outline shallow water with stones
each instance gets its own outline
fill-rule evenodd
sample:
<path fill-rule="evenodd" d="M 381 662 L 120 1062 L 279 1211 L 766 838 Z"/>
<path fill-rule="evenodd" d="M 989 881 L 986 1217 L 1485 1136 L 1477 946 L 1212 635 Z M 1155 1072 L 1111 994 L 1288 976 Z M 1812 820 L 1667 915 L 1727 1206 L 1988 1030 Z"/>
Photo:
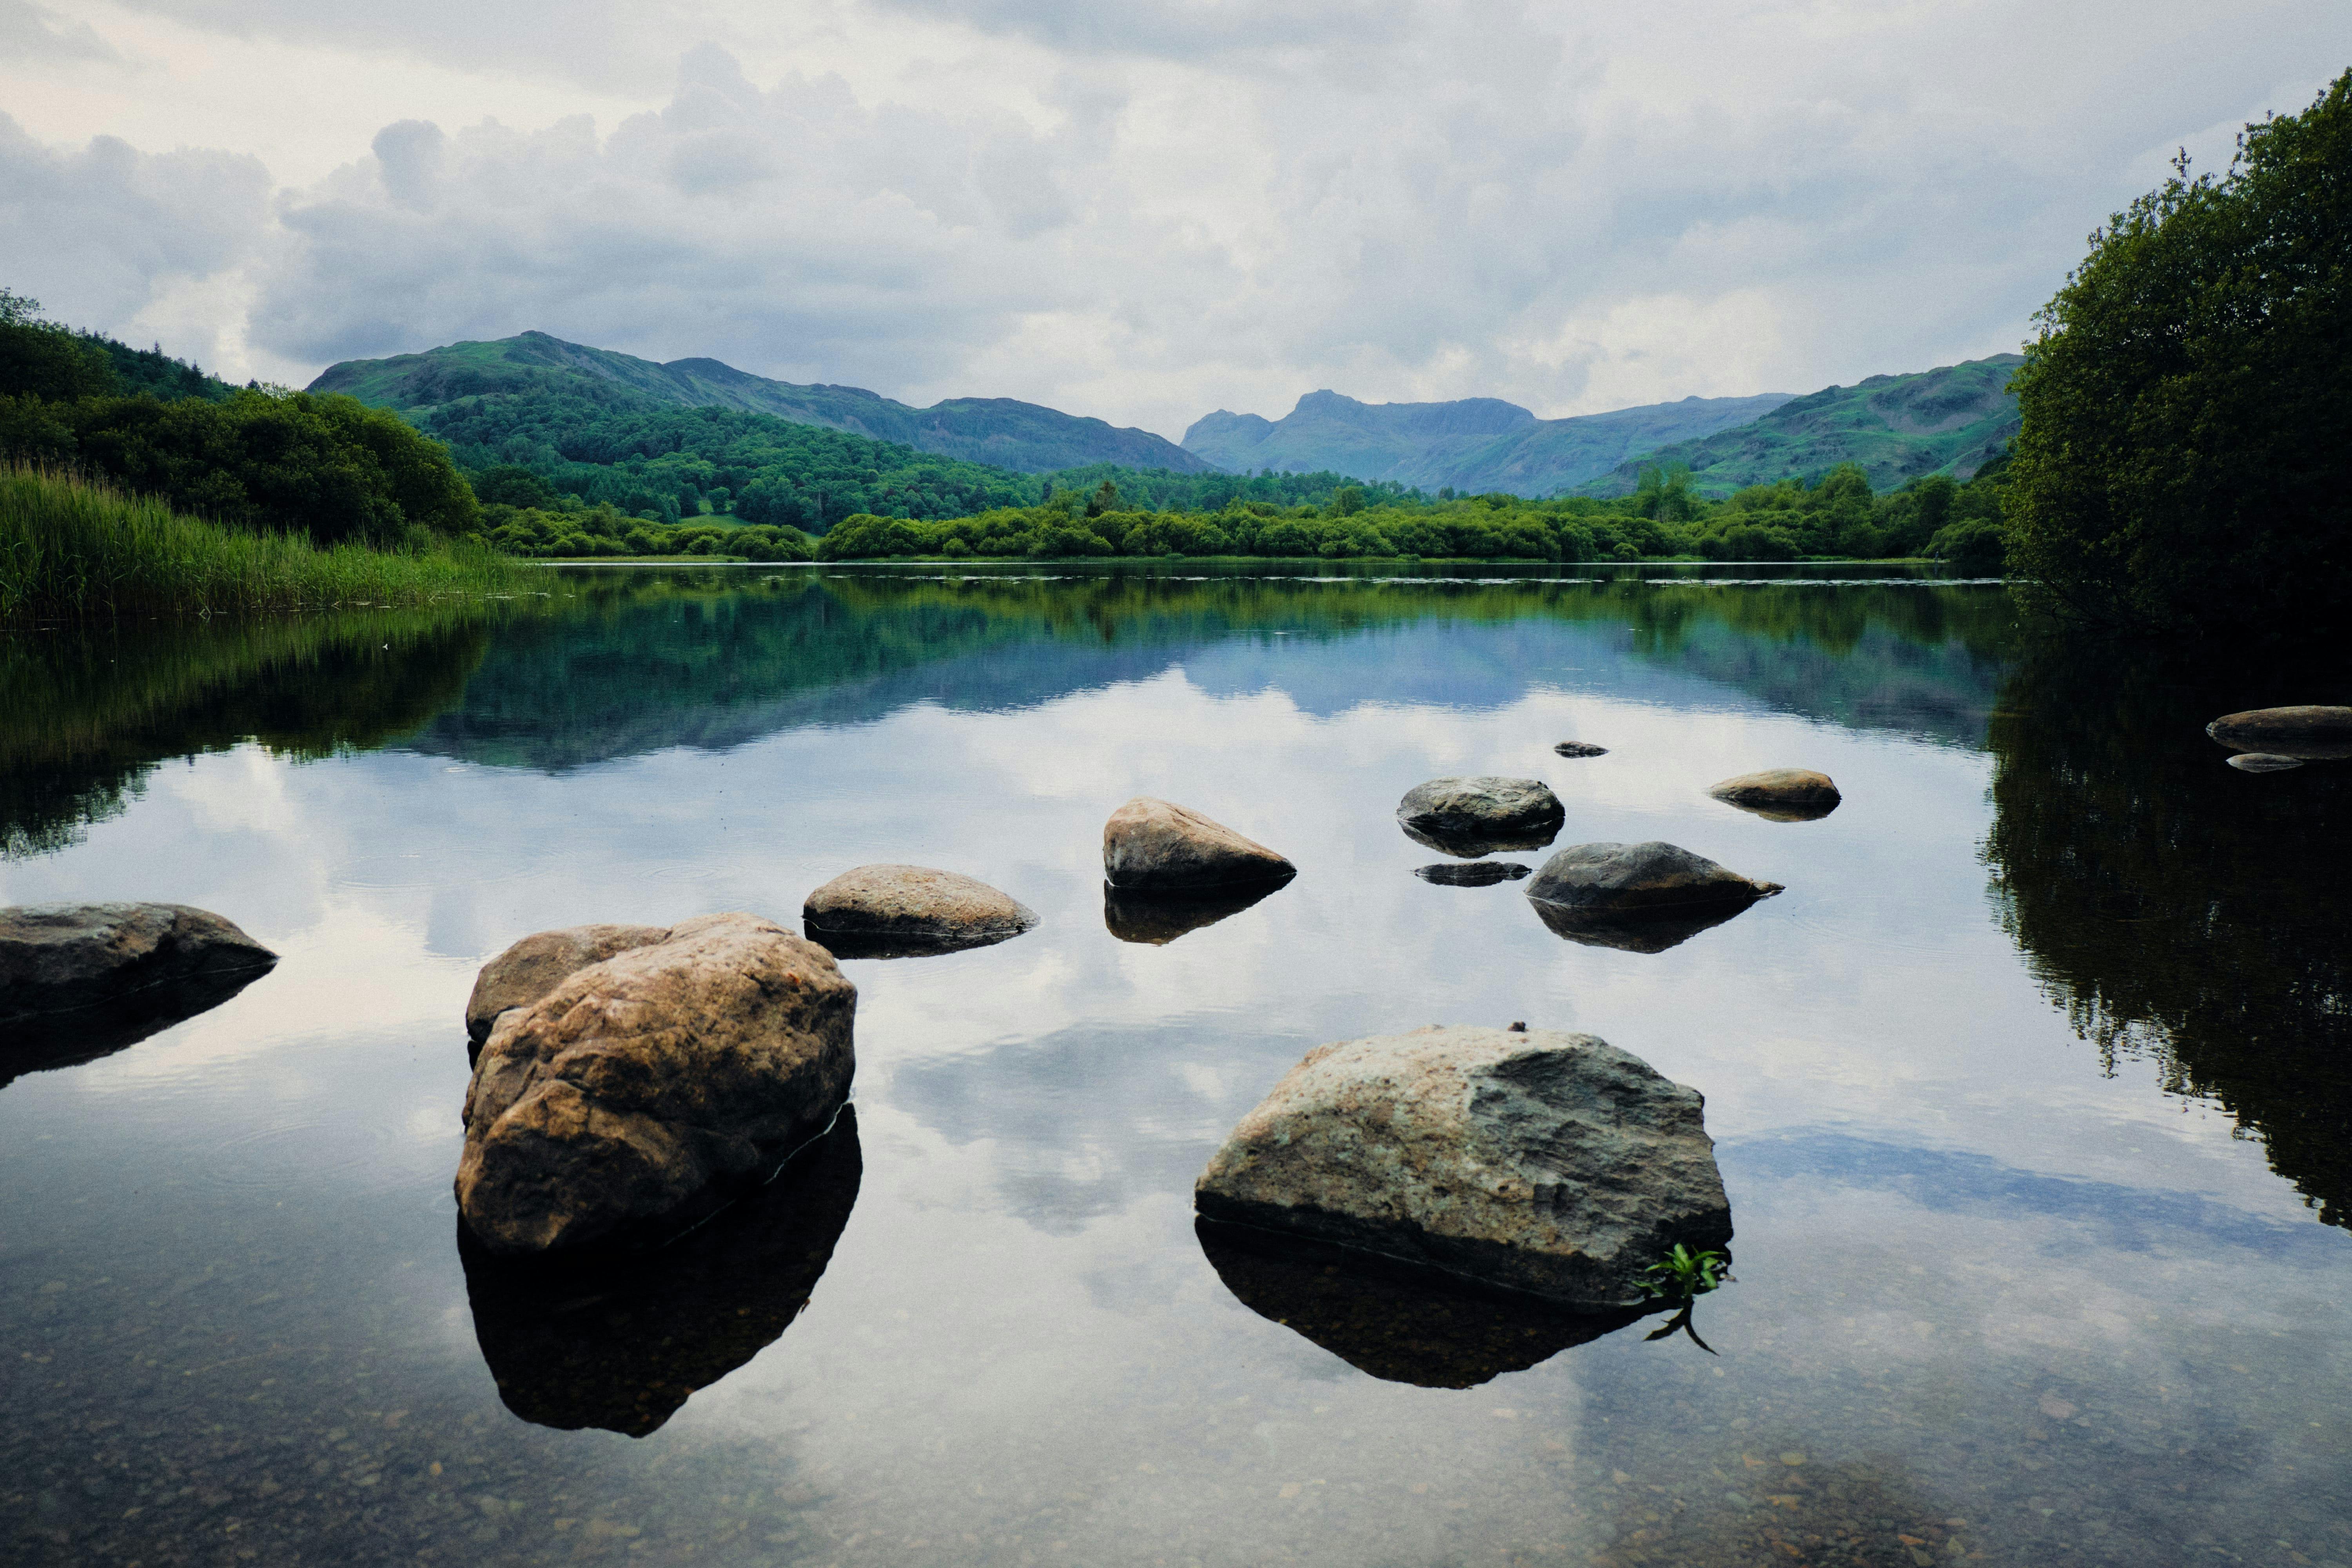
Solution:
<path fill-rule="evenodd" d="M 23 1563 L 1500 1564 L 2352 1563 L 2349 952 L 2342 903 L 2351 766 L 2233 772 L 2200 727 L 2233 708 L 2330 698 L 2274 676 L 2183 684 L 2021 642 L 2003 590 L 1872 570 L 1138 570 L 563 572 L 546 600 L 460 612 L 0 638 L 11 712 L 0 716 L 0 901 L 168 899 L 221 911 L 284 955 L 276 970 L 217 1007 L 89 1062 L 0 1067 L 0 1539 Z M 877 859 L 977 875 L 1042 915 L 1026 936 L 960 954 L 845 963 L 861 991 L 854 1116 L 776 1184 L 645 1266 L 542 1289 L 480 1268 L 454 1215 L 466 994 L 483 959 L 530 930 L 741 909 L 793 921 L 809 889 Z M 1203 1248 L 1190 1184 L 1226 1130 L 1312 1045 L 1442 1021 L 1590 1030 L 1701 1090 L 1733 1209 L 1736 1281 L 1697 1303 L 1692 1338 L 1647 1339 L 1655 1317 L 1496 1371 L 1547 1330 L 1319 1266 L 1274 1278 Z M 1486 772 L 1543 778 L 1568 807 L 1559 841 L 1669 839 L 1789 890 L 1656 952 L 1556 936 L 1507 876 L 1434 882 L 1393 809 L 1423 779 Z M 1103 816 L 1136 793 L 1183 801 L 1287 853 L 1301 875 L 1276 893 L 1177 932 L 1107 910 L 1097 856 Z M 1845 799 L 1822 821 L 1771 822 L 1706 797 L 1717 779 L 1779 765 L 1829 773 Z"/>

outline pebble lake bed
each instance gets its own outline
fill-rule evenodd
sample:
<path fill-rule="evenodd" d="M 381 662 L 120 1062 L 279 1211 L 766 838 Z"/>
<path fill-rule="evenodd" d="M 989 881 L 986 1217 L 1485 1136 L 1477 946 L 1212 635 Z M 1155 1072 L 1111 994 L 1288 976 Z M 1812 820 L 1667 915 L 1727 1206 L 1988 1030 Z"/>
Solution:
<path fill-rule="evenodd" d="M 2203 730 L 2218 714 L 2343 698 L 2324 682 L 2179 681 L 2030 646 L 2000 586 L 1873 567 L 1153 567 L 557 569 L 544 605 L 500 616 L 20 633 L 0 638 L 0 906 L 153 900 L 218 912 L 278 960 L 204 1012 L 115 1048 L 0 1065 L 0 1556 L 13 1563 L 1573 1564 L 2352 1563 L 2352 762 L 2251 772 Z M 477 972 L 523 936 L 603 921 L 657 928 L 737 910 L 801 931 L 803 900 L 855 870 L 954 872 L 1018 911 L 987 944 L 839 959 L 856 993 L 853 1108 L 772 1184 L 627 1265 L 525 1276 L 468 1237 L 455 1204 Z M 1414 1281 L 1236 1249 L 1195 1216 L 1194 1184 L 1237 1125 L 1316 1047 L 1443 1026 L 1506 1028 L 1594 1036 L 1699 1095 L 1730 1213 L 1734 1279 L 1696 1301 L 1689 1336 L 1430 1296 Z M 1779 889 L 1649 942 L 1545 917 L 1529 876 L 1565 847 L 1664 843 Z M 1297 875 L 1160 904 L 1104 883 L 1104 820 L 1134 798 L 1179 803 L 1284 858 Z M 1399 826 L 1399 801 L 1429 781 L 1538 781 L 1565 814 L 1550 844 L 1443 863 Z M 1744 809 L 1708 790 L 1789 768 L 1836 781 L 1827 813 Z"/>

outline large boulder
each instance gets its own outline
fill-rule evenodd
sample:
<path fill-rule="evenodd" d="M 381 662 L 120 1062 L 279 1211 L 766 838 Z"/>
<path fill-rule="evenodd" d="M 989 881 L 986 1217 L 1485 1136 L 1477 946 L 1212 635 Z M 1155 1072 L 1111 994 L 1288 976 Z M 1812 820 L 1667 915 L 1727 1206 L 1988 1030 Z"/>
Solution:
<path fill-rule="evenodd" d="M 26 1072 L 61 1068 L 98 1059 L 226 1001 L 273 967 L 278 956 L 222 917 L 185 905 L 127 902 L 0 908 L 0 1087 Z"/>
<path fill-rule="evenodd" d="M 520 940 L 482 966 L 465 1011 L 467 1037 L 477 1048 L 488 1037 L 498 1017 L 507 1011 L 534 1003 L 575 972 L 619 953 L 665 940 L 670 928 L 621 924 L 595 924 L 533 933 Z"/>
<path fill-rule="evenodd" d="M 1400 826 L 1415 842 L 1470 859 L 1500 850 L 1543 848 L 1552 841 L 1565 819 L 1565 809 L 1553 793 L 1539 780 L 1495 776 L 1439 778 L 1421 784 L 1405 794 L 1396 811 Z"/>
<path fill-rule="evenodd" d="M 1652 841 L 1632 845 L 1601 841 L 1570 847 L 1553 855 L 1528 883 L 1526 894 L 1531 900 L 1588 914 L 1632 915 L 1717 909 L 1737 910 L 1782 890 L 1780 885 L 1745 878 L 1711 860 L 1669 843 Z"/>
<path fill-rule="evenodd" d="M 1829 776 L 1811 769 L 1781 768 L 1747 773 L 1719 782 L 1706 792 L 1715 798 L 1777 821 L 1806 821 L 1826 816 L 1841 804 L 1842 795 Z"/>
<path fill-rule="evenodd" d="M 459 1248 L 479 1347 L 506 1406 L 526 1421 L 561 1429 L 596 1427 L 641 1437 L 661 1426 L 692 1394 L 719 1382 L 780 1337 L 806 1306 L 845 1226 L 857 1194 L 863 1165 L 852 1107 L 845 1107 L 830 1131 L 795 1153 L 778 1176 L 659 1252 L 657 1268 L 633 1258 L 514 1258 L 489 1254 L 461 1228 Z"/>
<path fill-rule="evenodd" d="M 2220 717 L 2207 726 L 2207 734 L 2218 742 L 2238 751 L 2269 753 L 2306 760 L 2330 760 L 2352 757 L 2352 706 L 2299 705 L 2243 711 Z"/>
<path fill-rule="evenodd" d="M 908 865 L 876 864 L 847 870 L 811 893 L 803 903 L 803 924 L 807 936 L 840 958 L 919 956 L 992 944 L 1024 933 L 1038 923 L 1034 911 L 994 888 L 961 874 Z"/>
<path fill-rule="evenodd" d="M 1179 805 L 1149 797 L 1137 797 L 1121 805 L 1106 823 L 1103 843 L 1105 879 L 1114 887 L 1128 891 L 1157 892 L 1284 882 L 1296 876 L 1296 867 L 1283 856 L 1232 829 Z"/>
<path fill-rule="evenodd" d="M 1203 1217 L 1325 1241 L 1596 1312 L 1642 1305 L 1642 1273 L 1682 1244 L 1696 1249 L 1726 1247 L 1731 1237 L 1730 1215 L 1696 1090 L 1672 1082 L 1635 1058 L 1588 1035 L 1437 1026 L 1409 1033 L 1327 1045 L 1311 1051 L 1234 1131 L 1196 1183 L 1196 1205 Z"/>
<path fill-rule="evenodd" d="M 681 921 L 660 941 L 625 951 L 575 972 L 535 1002 L 499 1016 L 479 1054 L 465 1104 L 466 1138 L 455 1185 L 461 1215 L 490 1252 L 521 1254 L 640 1247 L 663 1239 L 773 1173 L 789 1154 L 829 1125 L 851 1087 L 856 991 L 826 952 L 774 922 L 732 912 Z"/>

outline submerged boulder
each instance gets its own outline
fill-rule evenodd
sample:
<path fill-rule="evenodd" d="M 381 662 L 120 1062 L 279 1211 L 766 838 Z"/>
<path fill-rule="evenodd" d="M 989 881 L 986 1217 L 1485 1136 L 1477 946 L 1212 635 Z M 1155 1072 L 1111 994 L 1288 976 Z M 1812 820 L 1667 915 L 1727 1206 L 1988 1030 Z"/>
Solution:
<path fill-rule="evenodd" d="M 1034 911 L 994 888 L 961 874 L 908 865 L 876 864 L 847 870 L 811 893 L 803 903 L 803 923 L 808 938 L 842 958 L 919 956 L 992 944 L 1026 932 L 1038 922 Z"/>
<path fill-rule="evenodd" d="M 761 1179 L 832 1121 L 851 1086 L 856 990 L 825 951 L 770 921 L 732 912 L 682 921 L 657 942 L 617 953 L 574 972 L 533 1003 L 500 1015 L 481 1050 L 465 1103 L 466 1139 L 455 1185 L 460 1212 L 476 1238 L 494 1253 L 548 1253 L 597 1247 L 638 1247 L 667 1237 Z"/>
<path fill-rule="evenodd" d="M 506 1406 L 524 1420 L 557 1429 L 603 1428 L 639 1438 L 658 1428 L 696 1392 L 719 1382 L 782 1335 L 808 1303 L 855 1206 L 863 1167 L 853 1108 L 845 1106 L 830 1131 L 792 1156 L 781 1174 L 659 1252 L 656 1260 L 517 1258 L 492 1255 L 460 1226 L 459 1248 L 478 1345 Z"/>
<path fill-rule="evenodd" d="M 1103 843 L 1105 880 L 1126 891 L 1157 892 L 1284 882 L 1296 875 L 1296 866 L 1278 853 L 1186 807 L 1150 797 L 1134 797 L 1117 810 L 1106 823 Z"/>
<path fill-rule="evenodd" d="M 478 973 L 465 1012 L 468 1038 L 478 1047 L 488 1037 L 497 1018 L 506 1011 L 532 1004 L 580 969 L 621 952 L 665 940 L 670 928 L 621 924 L 595 924 L 534 933 L 524 937 L 486 963 Z"/>
<path fill-rule="evenodd" d="M 1417 842 L 1469 859 L 1501 850 L 1542 848 L 1552 841 L 1565 819 L 1565 809 L 1550 789 L 1538 780 L 1494 776 L 1439 778 L 1416 786 L 1403 796 L 1396 811 L 1401 827 Z"/>
<path fill-rule="evenodd" d="M 1715 798 L 1774 820 L 1793 821 L 1814 820 L 1831 814 L 1841 804 L 1842 796 L 1835 784 L 1825 774 L 1811 770 L 1785 768 L 1761 771 L 1728 778 L 1710 787 L 1706 793 Z"/>
<path fill-rule="evenodd" d="M 2298 705 L 2242 711 L 2220 717 L 2207 726 L 2207 734 L 2217 742 L 2239 751 L 2270 753 L 2305 760 L 2330 760 L 2352 758 L 2352 706 Z"/>
<path fill-rule="evenodd" d="M 1695 1249 L 1725 1247 L 1732 1236 L 1728 1205 L 1703 1121 L 1702 1096 L 1591 1035 L 1434 1026 L 1411 1033 L 1326 1045 L 1307 1054 L 1236 1127 L 1195 1184 L 1202 1216 L 1323 1241 L 1597 1312 L 1642 1305 L 1642 1273 L 1680 1243 Z"/>
<path fill-rule="evenodd" d="M 1462 887 L 1485 887 L 1523 879 L 1530 874 L 1530 868 L 1521 863 L 1506 861 L 1479 860 L 1468 863 L 1441 863 L 1416 868 L 1413 874 L 1420 879 L 1437 885 Z"/>
<path fill-rule="evenodd" d="M 1570 1310 L 1516 1290 L 1477 1290 L 1456 1278 L 1296 1237 L 1202 1218 L 1195 1228 L 1203 1253 L 1227 1289 L 1243 1305 L 1377 1378 L 1426 1387 L 1467 1388 L 1528 1367 L 1640 1320 L 1642 1307 L 1599 1313 Z"/>
<path fill-rule="evenodd" d="M 1558 755 L 1567 758 L 1587 758 L 1607 754 L 1608 748 L 1587 742 L 1567 741 L 1556 744 L 1553 749 Z"/>
<path fill-rule="evenodd" d="M 209 992 L 226 977 L 240 976 L 239 986 L 274 966 L 278 956 L 218 914 L 183 905 L 151 902 L 28 905 L 0 910 L 0 1024 L 103 1005 L 121 1005 L 137 993 L 192 985 Z"/>
<path fill-rule="evenodd" d="M 1736 910 L 1783 890 L 1780 884 L 1747 879 L 1711 860 L 1672 844 L 1651 841 L 1634 845 L 1598 842 L 1569 847 L 1550 858 L 1528 884 L 1526 895 L 1533 900 L 1590 914 L 1604 912 L 1620 915 L 1728 907 Z"/>
<path fill-rule="evenodd" d="M 1281 889 L 1281 883 L 1261 883 L 1206 889 L 1189 892 L 1139 892 L 1123 890 L 1106 883 L 1104 887 L 1104 918 L 1107 930 L 1122 942 L 1163 946 L 1192 931 L 1208 927 L 1258 903 Z"/>
<path fill-rule="evenodd" d="M 2262 752 L 2241 752 L 2225 759 L 2228 765 L 2243 772 L 2262 773 L 2287 771 L 2305 766 L 2305 759 L 2283 754 Z"/>

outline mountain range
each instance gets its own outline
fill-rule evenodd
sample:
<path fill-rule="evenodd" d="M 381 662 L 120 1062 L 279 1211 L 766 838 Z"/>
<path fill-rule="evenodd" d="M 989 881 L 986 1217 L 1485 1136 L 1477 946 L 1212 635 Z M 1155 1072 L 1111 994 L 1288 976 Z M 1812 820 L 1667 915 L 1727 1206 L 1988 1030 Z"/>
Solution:
<path fill-rule="evenodd" d="M 1633 491 L 1644 467 L 1687 465 L 1695 491 L 1722 497 L 1748 485 L 1814 477 L 1841 463 L 1857 463 L 1881 492 L 1939 470 L 1964 481 L 2003 448 L 2021 427 L 2018 404 L 2007 383 L 2024 359 L 2017 354 L 2002 354 L 1914 374 L 1872 376 L 1851 387 L 1834 386 L 1783 402 L 1753 422 L 1665 445 L 1621 462 L 1601 478 L 1579 487 L 1581 493 L 1608 497 Z"/>
<path fill-rule="evenodd" d="M 1748 424 L 1791 399 L 1789 394 L 1685 400 L 1557 419 L 1540 419 L 1525 407 L 1490 397 L 1433 403 L 1366 404 L 1328 389 L 1307 394 L 1279 421 L 1220 409 L 1194 423 L 1182 437 L 1185 449 L 1230 472 L 1331 470 L 1366 480 L 1392 480 L 1433 491 L 1444 487 L 1474 494 L 1498 490 L 1530 496 L 1548 495 L 1604 476 L 1619 464 L 1662 447 Z"/>
<path fill-rule="evenodd" d="M 412 417 L 429 417 L 435 409 L 467 397 L 589 391 L 635 395 L 657 405 L 740 410 L 830 428 L 961 460 L 1031 474 L 1101 463 L 1188 473 L 1211 471 L 1213 465 L 1157 435 L 1012 399 L 956 397 L 919 409 L 861 388 L 824 384 L 798 384 L 760 377 L 710 358 L 685 358 L 663 363 L 527 331 L 500 341 L 462 342 L 384 359 L 343 361 L 322 371 L 308 390 L 345 394 Z"/>

